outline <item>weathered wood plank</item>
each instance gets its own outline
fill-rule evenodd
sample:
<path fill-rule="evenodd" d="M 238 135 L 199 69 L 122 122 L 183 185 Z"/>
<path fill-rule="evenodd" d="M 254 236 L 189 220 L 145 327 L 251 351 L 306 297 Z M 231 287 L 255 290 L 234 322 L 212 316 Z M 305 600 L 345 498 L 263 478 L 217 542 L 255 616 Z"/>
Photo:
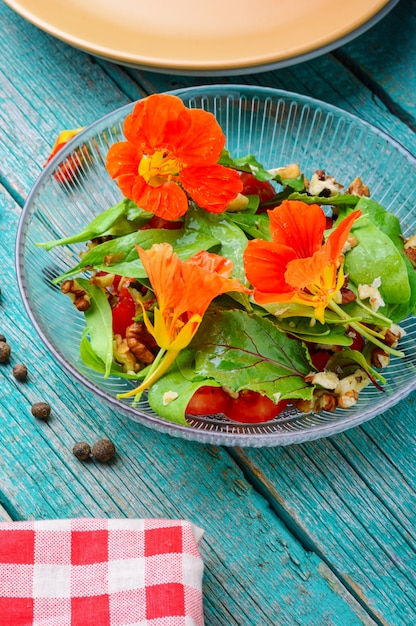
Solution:
<path fill-rule="evenodd" d="M 0 227 L 1 238 L 2 296 L 0 308 L 0 332 L 6 335 L 12 347 L 11 362 L 0 366 L 0 409 L 2 428 L 2 453 L 0 457 L 1 488 L 0 503 L 16 519 L 88 516 L 171 517 L 188 518 L 206 530 L 202 551 L 206 568 L 204 584 L 206 624 L 272 624 L 314 626 L 319 623 L 337 626 L 341 614 L 345 624 L 354 625 L 375 623 L 325 567 L 318 555 L 305 550 L 268 506 L 267 502 L 254 490 L 225 450 L 212 446 L 205 446 L 159 434 L 141 426 L 107 408 L 66 375 L 42 346 L 25 315 L 17 291 L 14 269 L 10 261 L 18 211 L 9 195 L 3 191 L 1 196 Z M 71 453 L 73 443 L 78 440 L 94 441 L 106 435 L 117 444 L 117 460 L 107 465 L 79 462 Z M 40 400 L 50 402 L 53 416 L 46 422 L 36 420 L 30 413 L 31 403 Z M 29 370 L 29 379 L 23 383 L 16 382 L 11 373 L 12 364 L 24 360 Z"/>
<path fill-rule="evenodd" d="M 15 198 L 21 203 L 39 174 L 57 135 L 63 128 L 75 128 L 88 125 L 104 115 L 131 101 L 132 97 L 139 98 L 144 94 L 138 87 L 133 93 L 132 88 L 133 82 L 122 69 L 113 70 L 111 81 L 95 59 L 58 41 L 26 22 L 1 1 L 0 6 L 0 17 L 2 31 L 8 35 L 2 38 L 2 60 L 0 66 L 0 126 L 2 130 L 2 181 L 12 191 Z M 130 97 L 118 85 L 123 83 L 125 89 L 130 92 Z"/>
<path fill-rule="evenodd" d="M 0 405 L 4 414 L 5 451 L 0 466 L 5 482 L 1 503 L 16 517 L 56 517 L 80 515 L 177 515 L 189 517 L 207 529 L 204 553 L 206 560 L 207 619 L 209 624 L 273 623 L 292 624 L 340 623 L 337 613 L 344 616 L 344 623 L 369 623 L 348 593 L 314 553 L 305 553 L 246 480 L 224 450 L 173 440 L 145 429 L 103 408 L 44 355 L 42 346 L 23 315 L 10 262 L 15 221 L 2 221 L 4 284 L 0 318 L 15 348 L 16 357 L 28 359 L 32 372 L 24 391 L 1 367 Z M 398 624 L 391 616 L 412 616 L 410 599 L 405 597 L 411 563 L 399 567 L 396 585 L 396 560 L 409 560 L 412 516 L 406 501 L 415 483 L 405 483 L 414 455 L 406 448 L 407 460 L 400 453 L 406 434 L 380 430 L 378 418 L 362 428 L 330 440 L 285 450 L 249 451 L 237 457 L 250 479 L 294 532 L 318 552 L 370 611 L 379 623 Z M 4 183 L 20 204 L 38 173 L 54 134 L 62 127 L 87 123 L 135 97 L 135 79 L 139 80 L 138 94 L 216 80 L 175 78 L 123 69 L 101 61 L 97 63 L 84 54 L 57 42 L 17 17 L 0 2 L 0 16 L 12 36 L 1 43 L 6 49 L 1 66 L 2 94 L 7 108 L 1 107 L 1 125 L 7 130 L 2 145 Z M 295 68 L 249 77 L 239 80 L 308 93 L 359 114 L 389 131 L 412 150 L 414 135 L 337 62 L 327 56 Z M 108 468 L 93 464 L 81 465 L 69 453 L 75 439 L 93 440 L 106 434 L 116 440 L 120 459 Z M 28 406 L 40 393 L 54 405 L 54 416 L 48 424 L 35 422 L 28 412 Z M 393 535 L 395 552 L 388 546 L 380 548 L 379 533 L 394 526 L 397 517 L 400 523 Z M 10 220 L 19 210 L 6 193 L 0 205 Z M 368 496 L 375 519 L 369 530 L 364 526 L 370 521 L 365 510 Z M 403 403 L 389 414 L 392 425 L 399 418 Z M 358 551 L 355 541 L 363 553 L 356 572 L 352 565 Z M 390 489 L 404 489 L 395 502 Z M 241 546 L 244 546 L 244 569 L 242 573 Z M 276 470 L 292 476 L 292 483 Z M 308 492 L 311 482 L 320 488 Z M 347 603 L 340 603 L 339 596 L 345 595 Z M 365 565 L 367 549 L 371 565 Z M 4 59 L 16 58 L 12 65 Z M 333 545 L 343 539 L 339 548 Z"/>
<path fill-rule="evenodd" d="M 260 450 L 239 450 L 236 457 L 246 473 L 296 535 L 312 550 L 322 556 L 331 556 L 331 566 L 346 586 L 356 590 L 373 609 L 374 615 L 392 625 L 413 623 L 416 617 L 415 592 L 415 542 L 414 537 L 416 501 L 414 467 L 415 451 L 413 434 L 415 418 L 411 407 L 416 397 L 412 396 L 407 407 L 393 409 L 364 426 L 322 441 L 308 443 L 284 449 Z M 408 442 L 395 457 L 388 454 L 383 444 L 388 438 L 390 451 L 406 432 Z M 367 431 L 372 430 L 373 437 L 368 436 Z"/>
<path fill-rule="evenodd" d="M 412 129 L 416 131 L 416 103 L 413 93 L 416 82 L 416 4 L 415 0 L 401 0 L 391 12 L 373 28 L 360 37 L 335 52 L 336 56 L 344 63 L 383 100 L 390 109 L 408 123 Z"/>
<path fill-rule="evenodd" d="M 211 78 L 172 76 L 154 73 L 129 70 L 131 74 L 136 76 L 137 80 L 147 92 L 157 92 L 204 84 L 232 83 L 239 84 L 252 84 L 282 89 L 310 96 L 330 103 L 348 111 L 362 118 L 383 130 L 400 142 L 411 152 L 416 153 L 416 138 L 414 132 L 398 118 L 392 115 L 386 105 L 373 93 L 369 90 L 334 57 L 330 55 L 326 55 L 293 67 L 260 74 L 248 75 L 232 78 L 232 80 Z"/>
<path fill-rule="evenodd" d="M 415 525 L 415 451 L 413 434 L 415 425 L 414 408 L 414 395 L 384 415 L 359 428 L 324 442 L 294 446 L 288 450 L 267 450 L 239 451 L 237 458 L 249 478 L 269 500 L 272 506 L 308 547 L 325 557 L 344 583 L 354 590 L 364 603 L 370 605 L 379 622 L 393 625 L 413 623 L 416 618 L 415 561 L 414 529 Z M 332 103 L 361 116 L 389 133 L 416 154 L 416 136 L 399 117 L 391 115 L 387 107 L 333 58 L 323 57 L 296 67 L 257 76 L 244 77 L 242 82 L 274 86 L 307 94 Z M 137 79 L 148 92 L 205 83 L 205 79 L 176 77 L 138 72 Z M 410 62 L 410 58 L 403 59 L 403 47 L 391 56 L 397 65 Z"/>

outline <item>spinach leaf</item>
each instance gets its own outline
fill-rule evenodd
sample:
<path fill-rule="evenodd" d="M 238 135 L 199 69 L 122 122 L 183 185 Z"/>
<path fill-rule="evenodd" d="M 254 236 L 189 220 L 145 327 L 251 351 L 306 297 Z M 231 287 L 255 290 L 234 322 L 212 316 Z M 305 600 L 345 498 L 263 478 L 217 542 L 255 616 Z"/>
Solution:
<path fill-rule="evenodd" d="M 247 245 L 247 238 L 241 228 L 231 221 L 223 214 L 217 214 L 208 212 L 197 207 L 190 207 L 187 212 L 185 220 L 185 227 L 209 237 L 219 242 L 218 254 L 230 259 L 233 263 L 234 269 L 233 276 L 246 283 L 243 261 L 243 253 Z"/>
<path fill-rule="evenodd" d="M 252 237 L 271 241 L 270 226 L 270 222 L 268 216 L 263 213 L 257 214 L 242 212 L 238 212 L 234 213 L 225 213 L 224 215 L 227 220 L 240 227 L 240 229 Z"/>
<path fill-rule="evenodd" d="M 373 224 L 389 237 L 401 252 L 403 249 L 403 241 L 400 234 L 402 233 L 399 219 L 393 214 L 388 211 L 382 206 L 372 199 L 365 197 L 361 197 L 355 208 L 357 209 L 361 209 L 362 213 L 367 216 Z"/>
<path fill-rule="evenodd" d="M 237 392 L 243 389 L 250 389 L 261 393 L 273 399 L 278 392 L 282 398 L 311 398 L 312 387 L 304 381 L 304 377 L 311 369 L 304 344 L 287 336 L 273 322 L 266 318 L 260 318 L 241 310 L 220 311 L 213 307 L 205 316 L 199 329 L 190 346 L 195 351 L 195 372 L 202 377 L 215 380 Z"/>
<path fill-rule="evenodd" d="M 354 350 L 345 349 L 334 354 L 329 360 L 327 364 L 326 369 L 334 372 L 338 374 L 342 372 L 342 377 L 352 374 L 356 371 L 357 366 L 366 372 L 371 379 L 380 380 L 383 384 L 387 380 L 376 370 L 370 366 L 361 352 Z"/>
<path fill-rule="evenodd" d="M 408 258 L 403 253 L 402 257 L 405 263 L 407 270 L 409 283 L 411 294 L 408 302 L 399 304 L 387 303 L 386 307 L 382 307 L 379 312 L 382 312 L 394 322 L 399 323 L 411 314 L 416 312 L 416 272 Z"/>
<path fill-rule="evenodd" d="M 252 173 L 259 181 L 270 181 L 274 176 L 266 170 L 261 163 L 258 162 L 254 155 L 249 155 L 238 158 L 233 158 L 227 149 L 223 149 L 222 153 L 218 162 L 222 165 L 241 171 Z"/>
<path fill-rule="evenodd" d="M 289 319 L 277 319 L 275 323 L 281 330 L 294 336 L 303 341 L 323 344 L 328 345 L 333 345 L 348 346 L 352 344 L 352 339 L 346 335 L 346 327 L 340 324 L 322 324 L 315 320 L 312 326 L 310 320 L 299 317 L 293 317 Z"/>
<path fill-rule="evenodd" d="M 392 300 L 385 298 L 386 306 L 379 309 L 379 312 L 397 323 L 403 320 L 410 314 L 415 311 L 416 303 L 416 273 L 411 263 L 404 253 L 404 246 L 400 222 L 398 218 L 372 199 L 364 197 L 362 197 L 356 207 L 357 209 L 361 209 L 366 218 L 392 241 L 399 253 L 402 260 L 400 275 L 390 277 L 390 281 L 397 281 L 397 289 L 401 289 L 405 285 L 404 268 L 406 269 L 409 289 L 403 291 L 403 299 L 407 293 L 408 297 L 406 301 L 400 300 Z M 385 294 L 385 289 L 382 279 L 382 285 L 380 291 L 384 298 Z M 341 213 L 339 219 L 346 217 L 346 213 Z M 390 258 L 385 258 L 386 264 L 390 263 Z M 394 273 L 394 266 L 391 266 L 391 272 Z M 362 217 L 359 222 L 364 222 Z M 352 230 L 354 234 L 355 224 Z M 351 255 L 349 252 L 347 258 Z"/>
<path fill-rule="evenodd" d="M 305 187 L 304 179 L 303 175 L 296 178 L 284 178 L 274 171 L 265 169 L 263 165 L 257 161 L 254 155 L 250 154 L 243 157 L 236 158 L 232 158 L 229 152 L 224 148 L 220 158 L 219 163 L 228 167 L 241 171 L 251 173 L 254 177 L 260 181 L 274 181 L 283 186 L 287 186 L 296 191 L 302 191 Z"/>
<path fill-rule="evenodd" d="M 146 273 L 141 262 L 135 244 L 145 249 L 149 249 L 153 244 L 165 242 L 170 243 L 180 258 L 184 260 L 195 254 L 202 249 L 209 249 L 218 244 L 219 241 L 201 233 L 194 231 L 155 229 L 147 229 L 138 231 L 100 244 L 94 247 L 84 255 L 81 261 L 74 267 L 53 281 L 59 282 L 77 274 L 85 268 L 93 268 L 100 271 L 109 272 L 133 278 L 142 279 L 146 277 Z"/>
<path fill-rule="evenodd" d="M 110 373 L 113 357 L 113 350 L 112 343 L 113 339 L 112 324 L 112 317 L 111 308 L 105 293 L 97 286 L 90 284 L 88 280 L 78 277 L 77 281 L 81 287 L 89 294 L 91 302 L 90 307 L 84 312 L 87 328 L 93 351 L 104 364 L 104 377 L 108 377 Z"/>
<path fill-rule="evenodd" d="M 360 198 L 358 196 L 350 194 L 339 194 L 329 197 L 313 196 L 303 193 L 294 192 L 288 196 L 288 200 L 298 200 L 308 204 L 328 205 L 333 206 L 344 206 L 355 207 L 358 203 Z"/>
<path fill-rule="evenodd" d="M 385 303 L 404 304 L 409 302 L 411 294 L 407 268 L 403 256 L 388 235 L 383 232 L 374 224 L 368 216 L 363 216 L 354 223 L 350 233 L 358 239 L 358 244 L 347 253 L 345 259 L 345 270 L 349 275 L 350 279 L 355 285 L 364 284 L 371 284 L 376 278 L 380 277 L 381 283 L 379 290 Z"/>
<path fill-rule="evenodd" d="M 131 200 L 124 198 L 122 201 L 101 213 L 96 217 L 84 228 L 76 234 L 63 238 L 43 243 L 37 243 L 38 246 L 49 250 L 58 245 L 65 245 L 88 241 L 95 238 L 103 236 L 112 235 L 118 236 L 133 232 L 147 223 L 153 215 L 141 209 Z"/>

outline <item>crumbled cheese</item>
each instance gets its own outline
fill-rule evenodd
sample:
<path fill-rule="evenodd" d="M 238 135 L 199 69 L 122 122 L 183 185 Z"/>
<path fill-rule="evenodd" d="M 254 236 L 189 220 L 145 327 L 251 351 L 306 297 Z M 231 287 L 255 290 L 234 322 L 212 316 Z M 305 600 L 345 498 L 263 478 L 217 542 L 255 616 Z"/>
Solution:
<path fill-rule="evenodd" d="M 377 311 L 380 307 L 385 305 L 378 288 L 381 286 L 381 278 L 377 277 L 371 284 L 358 284 L 358 294 L 361 300 L 369 298 L 370 307 L 373 311 Z"/>
<path fill-rule="evenodd" d="M 279 392 L 273 394 L 273 400 L 275 404 L 278 404 L 280 400 L 281 396 L 281 393 Z"/>
<path fill-rule="evenodd" d="M 387 367 L 389 365 L 390 361 L 390 356 L 387 354 L 383 354 L 379 353 L 381 354 L 377 354 L 377 358 L 378 364 L 376 364 L 374 365 L 378 366 L 383 369 Z"/>
<path fill-rule="evenodd" d="M 338 376 L 333 372 L 317 372 L 313 377 L 311 382 L 318 385 L 331 390 L 335 389 L 340 382 Z"/>
<path fill-rule="evenodd" d="M 317 173 L 314 173 L 310 180 L 309 187 L 308 191 L 310 195 L 315 196 L 319 196 L 325 190 L 327 194 L 329 191 L 329 197 L 340 194 L 344 186 L 337 182 L 334 177 L 327 176 L 322 181 L 319 177 Z"/>
<path fill-rule="evenodd" d="M 334 391 L 337 396 L 344 396 L 348 393 L 346 392 L 355 391 L 358 393 L 365 387 L 369 384 L 370 380 L 366 372 L 361 369 L 357 369 L 354 373 L 341 379 L 338 384 L 335 388 Z"/>
<path fill-rule="evenodd" d="M 171 402 L 177 398 L 178 398 L 178 393 L 172 390 L 165 392 L 162 397 L 162 401 L 164 406 L 168 405 Z"/>
<path fill-rule="evenodd" d="M 401 327 L 397 324 L 393 323 L 390 327 L 390 331 L 399 338 L 401 338 L 405 336 L 406 335 L 406 331 Z"/>

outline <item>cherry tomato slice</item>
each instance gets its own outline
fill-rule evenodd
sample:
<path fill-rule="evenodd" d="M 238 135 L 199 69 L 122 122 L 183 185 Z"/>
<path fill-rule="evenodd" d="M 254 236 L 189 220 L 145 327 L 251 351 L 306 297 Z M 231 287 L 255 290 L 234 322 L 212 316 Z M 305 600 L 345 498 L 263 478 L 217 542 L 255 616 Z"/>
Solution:
<path fill-rule="evenodd" d="M 319 350 L 319 351 L 311 353 L 310 354 L 312 362 L 318 371 L 323 371 L 326 367 L 329 360 L 333 355 L 331 352 L 324 350 Z"/>
<path fill-rule="evenodd" d="M 145 226 L 142 227 L 141 230 L 152 229 L 166 229 L 171 230 L 180 229 L 184 226 L 182 221 L 174 221 L 165 219 L 158 216 L 154 215 Z"/>
<path fill-rule="evenodd" d="M 353 350 L 362 351 L 364 347 L 365 343 L 365 342 L 362 336 L 353 329 L 349 327 L 347 333 L 348 336 L 352 338 L 353 342 L 352 343 L 349 347 L 349 349 Z"/>
<path fill-rule="evenodd" d="M 241 423 L 259 423 L 271 420 L 284 410 L 289 401 L 284 400 L 276 404 L 267 397 L 253 391 L 247 390 L 240 392 L 237 398 L 233 399 L 220 387 L 204 386 L 195 392 L 188 404 L 185 412 L 190 415 L 208 415 L 218 413 L 222 413 L 232 420 Z"/>
<path fill-rule="evenodd" d="M 269 398 L 251 390 L 242 390 L 239 394 L 238 398 L 232 399 L 228 408 L 227 417 L 233 421 L 253 424 L 266 422 L 272 420 L 284 410 L 288 404 L 288 400 L 282 400 L 276 404 Z"/>
<path fill-rule="evenodd" d="M 202 386 L 194 393 L 187 406 L 185 412 L 190 415 L 200 416 L 221 413 L 226 414 L 231 397 L 225 393 L 221 387 L 206 386 Z"/>
<path fill-rule="evenodd" d="M 246 172 L 242 172 L 240 175 L 243 186 L 242 195 L 258 195 L 261 203 L 271 200 L 276 194 L 276 190 L 270 182 L 265 181 L 261 181 L 257 179 L 250 173 Z"/>
<path fill-rule="evenodd" d="M 112 310 L 113 333 L 125 337 L 127 327 L 133 323 L 132 319 L 136 313 L 136 306 L 134 300 L 127 290 L 124 290 L 127 295 L 120 296 L 119 300 Z"/>

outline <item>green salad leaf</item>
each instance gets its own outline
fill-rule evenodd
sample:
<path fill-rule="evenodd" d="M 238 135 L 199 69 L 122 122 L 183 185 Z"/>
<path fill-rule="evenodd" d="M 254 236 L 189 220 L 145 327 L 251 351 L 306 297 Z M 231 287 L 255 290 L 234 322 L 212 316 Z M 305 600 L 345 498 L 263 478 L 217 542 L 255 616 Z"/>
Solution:
<path fill-rule="evenodd" d="M 104 364 L 104 377 L 108 377 L 111 371 L 113 355 L 113 346 L 112 317 L 111 308 L 105 293 L 98 287 L 91 284 L 88 280 L 78 277 L 77 281 L 82 289 L 83 289 L 89 294 L 91 302 L 90 307 L 84 312 L 88 334 L 90 338 L 91 345 L 94 352 Z"/>
<path fill-rule="evenodd" d="M 190 345 L 195 354 L 195 372 L 201 377 L 212 379 L 236 392 L 247 388 L 274 399 L 278 393 L 281 398 L 300 398 L 307 399 L 311 397 L 312 387 L 304 381 L 304 376 L 311 370 L 307 351 L 303 343 L 290 338 L 269 319 L 259 317 L 241 310 L 232 310 L 222 311 L 213 307 L 204 317 L 199 330 Z"/>
<path fill-rule="evenodd" d="M 131 200 L 124 198 L 122 201 L 102 212 L 96 217 L 84 228 L 76 234 L 63 238 L 47 242 L 36 244 L 49 250 L 58 245 L 67 245 L 75 243 L 85 242 L 95 238 L 111 235 L 118 236 L 133 232 L 145 225 L 154 214 L 147 212 L 140 208 Z"/>
<path fill-rule="evenodd" d="M 342 206 L 355 207 L 359 201 L 359 197 L 355 195 L 349 194 L 337 194 L 333 196 L 328 197 L 318 196 L 312 196 L 306 193 L 293 192 L 289 195 L 287 199 L 292 200 L 298 200 L 303 202 L 307 204 L 312 204 L 336 206 Z"/>
<path fill-rule="evenodd" d="M 327 369 L 337 373 L 340 369 L 344 377 L 354 373 L 358 366 L 368 374 L 370 378 L 377 380 L 385 384 L 386 379 L 376 370 L 369 365 L 364 355 L 360 352 L 356 350 L 345 349 L 337 352 L 330 358 L 327 365 Z"/>
<path fill-rule="evenodd" d="M 185 219 L 185 227 L 217 241 L 219 245 L 215 252 L 227 258 L 233 262 L 234 269 L 233 276 L 240 279 L 241 281 L 246 282 L 243 262 L 243 253 L 247 245 L 247 238 L 240 227 L 223 214 L 217 214 L 202 210 L 197 207 L 190 207 L 187 212 Z"/>
<path fill-rule="evenodd" d="M 209 249 L 220 244 L 219 240 L 201 232 L 189 230 L 145 229 L 104 242 L 93 247 L 86 253 L 78 264 L 54 280 L 55 283 L 69 278 L 88 268 L 117 274 L 133 278 L 142 279 L 147 277 L 135 246 L 138 245 L 145 249 L 150 249 L 153 244 L 165 242 L 170 243 L 180 258 L 185 260 L 203 249 Z"/>
<path fill-rule="evenodd" d="M 349 274 L 349 279 L 356 285 L 371 284 L 375 279 L 380 278 L 381 284 L 379 290 L 385 303 L 403 304 L 409 302 L 411 292 L 406 264 L 402 255 L 391 238 L 376 226 L 367 215 L 363 215 L 360 219 L 355 222 L 351 230 L 351 236 L 356 236 L 359 245 L 354 246 L 345 256 L 345 272 Z"/>
<path fill-rule="evenodd" d="M 350 346 L 353 340 L 346 333 L 346 329 L 344 325 L 338 323 L 332 324 L 323 324 L 313 319 L 316 323 L 312 324 L 310 319 L 299 317 L 276 319 L 276 324 L 282 331 L 306 342 L 318 343 L 328 345 Z"/>
<path fill-rule="evenodd" d="M 224 213 L 224 218 L 236 225 L 249 236 L 253 238 L 259 238 L 271 241 L 270 226 L 270 222 L 267 214 L 262 213 L 258 214 L 247 212 L 238 212 L 234 213 Z"/>

